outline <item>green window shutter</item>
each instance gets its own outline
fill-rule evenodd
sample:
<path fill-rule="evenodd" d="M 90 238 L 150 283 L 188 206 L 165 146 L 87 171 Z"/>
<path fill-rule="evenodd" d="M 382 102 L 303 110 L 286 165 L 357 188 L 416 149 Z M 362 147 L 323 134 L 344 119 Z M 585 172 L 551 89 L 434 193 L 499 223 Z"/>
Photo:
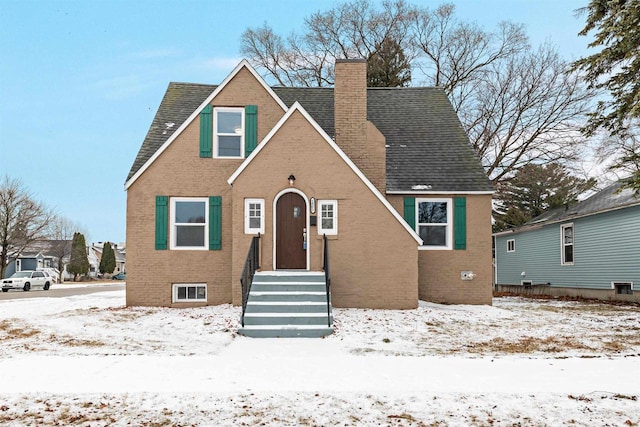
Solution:
<path fill-rule="evenodd" d="M 250 156 L 249 155 L 253 152 L 257 146 L 257 106 L 253 105 L 246 105 L 245 108 L 245 158 Z"/>
<path fill-rule="evenodd" d="M 200 113 L 200 157 L 205 158 L 211 158 L 212 156 L 213 123 L 212 120 L 212 110 L 213 110 L 211 105 L 207 105 Z"/>
<path fill-rule="evenodd" d="M 168 196 L 156 196 L 156 207 L 155 230 L 155 250 L 166 250 L 167 248 L 168 213 Z"/>
<path fill-rule="evenodd" d="M 455 197 L 454 200 L 454 249 L 458 250 L 462 250 L 466 249 L 466 197 Z"/>
<path fill-rule="evenodd" d="M 221 203 L 221 196 L 211 196 L 209 199 L 209 250 L 221 250 L 221 243 L 222 225 L 221 214 L 222 210 Z"/>
<path fill-rule="evenodd" d="M 409 224 L 411 228 L 415 230 L 415 207 L 416 209 L 415 202 L 415 197 L 404 196 L 404 217 L 405 221 Z"/>

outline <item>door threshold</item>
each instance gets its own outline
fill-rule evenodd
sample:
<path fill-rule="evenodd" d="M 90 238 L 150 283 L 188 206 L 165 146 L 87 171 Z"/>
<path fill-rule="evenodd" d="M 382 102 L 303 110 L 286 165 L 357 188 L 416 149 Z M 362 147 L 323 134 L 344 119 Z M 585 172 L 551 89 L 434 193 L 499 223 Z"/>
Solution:
<path fill-rule="evenodd" d="M 312 271 L 304 269 L 295 270 L 289 269 L 287 270 L 282 270 L 264 271 L 256 272 L 256 276 L 258 274 L 278 276 L 298 275 L 302 274 L 315 275 L 324 275 L 324 271 Z"/>

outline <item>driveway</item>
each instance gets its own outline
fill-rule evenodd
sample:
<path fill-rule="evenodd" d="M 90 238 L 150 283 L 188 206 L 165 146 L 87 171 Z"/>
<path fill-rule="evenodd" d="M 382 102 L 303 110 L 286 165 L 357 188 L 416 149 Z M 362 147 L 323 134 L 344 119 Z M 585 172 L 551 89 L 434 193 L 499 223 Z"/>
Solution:
<path fill-rule="evenodd" d="M 34 290 L 26 292 L 17 290 L 13 290 L 8 292 L 0 292 L 0 301 L 29 298 L 48 298 L 65 297 L 77 295 L 84 295 L 99 292 L 121 290 L 125 289 L 125 282 L 114 282 L 112 283 L 80 284 L 66 284 L 58 285 L 54 284 L 50 290 L 46 291 L 38 290 Z"/>

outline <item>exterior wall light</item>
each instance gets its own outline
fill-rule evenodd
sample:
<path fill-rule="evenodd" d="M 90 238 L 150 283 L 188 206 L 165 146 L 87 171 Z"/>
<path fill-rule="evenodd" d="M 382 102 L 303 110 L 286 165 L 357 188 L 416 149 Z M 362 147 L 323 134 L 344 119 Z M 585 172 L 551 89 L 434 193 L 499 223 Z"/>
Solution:
<path fill-rule="evenodd" d="M 292 173 L 288 178 L 289 184 L 291 186 L 293 186 L 295 182 L 296 178 L 295 177 Z"/>

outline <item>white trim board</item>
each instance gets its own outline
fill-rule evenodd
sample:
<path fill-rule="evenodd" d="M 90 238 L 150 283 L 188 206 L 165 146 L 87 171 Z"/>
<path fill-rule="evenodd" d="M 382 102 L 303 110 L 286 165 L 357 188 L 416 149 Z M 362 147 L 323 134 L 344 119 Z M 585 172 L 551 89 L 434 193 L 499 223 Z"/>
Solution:
<path fill-rule="evenodd" d="M 260 143 L 252 153 L 236 170 L 227 181 L 231 185 L 268 143 L 279 130 L 284 125 L 294 112 L 299 111 L 303 116 L 314 128 L 319 134 L 340 157 L 358 177 L 409 233 L 420 246 L 424 243 L 417 233 L 413 230 L 380 192 L 335 142 L 326 133 L 300 104 L 297 100 L 287 112 Z"/>
<path fill-rule="evenodd" d="M 495 193 L 495 191 L 386 191 L 386 194 L 395 195 L 491 195 Z"/>

